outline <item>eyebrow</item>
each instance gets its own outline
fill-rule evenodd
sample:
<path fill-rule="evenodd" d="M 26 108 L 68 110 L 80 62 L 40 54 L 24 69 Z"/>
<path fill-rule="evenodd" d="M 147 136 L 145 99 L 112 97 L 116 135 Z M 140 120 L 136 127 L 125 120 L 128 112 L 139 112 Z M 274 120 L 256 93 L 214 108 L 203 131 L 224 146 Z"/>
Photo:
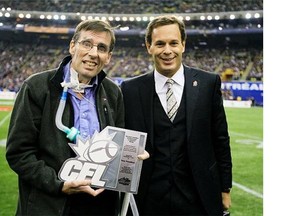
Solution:
<path fill-rule="evenodd" d="M 80 41 L 89 41 L 90 42 L 94 45 L 95 44 L 91 42 L 93 42 L 93 39 L 86 38 L 88 39 L 83 39 Z M 108 47 L 110 46 L 102 42 L 98 42 L 100 43 L 97 43 L 97 45 L 103 45 Z"/>

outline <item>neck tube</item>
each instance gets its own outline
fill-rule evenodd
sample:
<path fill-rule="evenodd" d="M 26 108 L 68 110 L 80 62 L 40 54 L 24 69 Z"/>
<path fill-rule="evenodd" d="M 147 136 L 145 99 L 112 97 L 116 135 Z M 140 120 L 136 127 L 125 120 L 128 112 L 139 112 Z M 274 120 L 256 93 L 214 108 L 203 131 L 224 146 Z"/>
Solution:
<path fill-rule="evenodd" d="M 67 135 L 66 137 L 70 140 L 74 142 L 76 141 L 76 138 L 79 133 L 79 132 L 76 128 L 72 127 L 71 129 L 62 124 L 62 118 L 66 102 L 68 93 L 68 87 L 64 86 L 62 94 L 59 105 L 57 111 L 55 121 L 57 128 L 62 131 L 66 133 Z"/>

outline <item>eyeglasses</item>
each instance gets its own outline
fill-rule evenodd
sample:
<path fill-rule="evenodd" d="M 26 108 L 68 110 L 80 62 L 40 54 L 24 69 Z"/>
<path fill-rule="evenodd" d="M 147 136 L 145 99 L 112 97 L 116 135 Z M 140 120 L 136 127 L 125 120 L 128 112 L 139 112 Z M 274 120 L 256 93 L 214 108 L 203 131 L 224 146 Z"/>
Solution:
<path fill-rule="evenodd" d="M 109 47 L 106 45 L 102 43 L 100 43 L 96 45 L 95 45 L 91 42 L 87 40 L 82 40 L 84 41 L 80 41 L 78 42 L 82 48 L 88 51 L 89 51 L 95 46 L 97 47 L 97 51 L 100 53 L 108 53 L 109 51 Z"/>

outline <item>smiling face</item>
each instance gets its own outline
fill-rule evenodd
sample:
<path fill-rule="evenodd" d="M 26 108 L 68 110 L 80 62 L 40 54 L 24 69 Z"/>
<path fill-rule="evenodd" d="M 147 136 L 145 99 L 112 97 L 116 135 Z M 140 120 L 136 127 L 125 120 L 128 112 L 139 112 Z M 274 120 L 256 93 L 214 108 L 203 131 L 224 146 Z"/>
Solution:
<path fill-rule="evenodd" d="M 111 41 L 111 36 L 108 32 L 102 31 L 104 32 L 86 31 L 81 31 L 78 41 L 72 40 L 70 43 L 70 47 L 69 51 L 72 57 L 71 67 L 78 72 L 79 76 L 78 78 L 80 83 L 86 83 L 98 74 L 110 61 L 112 54 L 107 48 L 107 52 L 103 52 L 103 51 L 98 49 L 104 46 L 109 48 Z M 91 50 L 88 49 L 80 43 L 78 43 L 84 41 L 89 41 L 94 45 Z"/>
<path fill-rule="evenodd" d="M 182 42 L 181 38 L 181 34 L 179 28 L 177 24 L 170 24 L 168 25 L 164 25 L 153 29 L 151 36 L 151 43 L 146 42 L 146 46 L 149 54 L 151 55 L 155 65 L 156 70 L 163 75 L 167 77 L 171 77 L 177 72 L 180 67 L 182 63 L 182 55 L 185 50 L 185 41 Z"/>

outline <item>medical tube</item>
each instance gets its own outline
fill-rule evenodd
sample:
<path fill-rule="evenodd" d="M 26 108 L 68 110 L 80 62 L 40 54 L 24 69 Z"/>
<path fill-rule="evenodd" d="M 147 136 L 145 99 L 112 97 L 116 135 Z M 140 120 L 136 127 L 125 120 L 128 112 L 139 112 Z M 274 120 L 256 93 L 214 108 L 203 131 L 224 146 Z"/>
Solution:
<path fill-rule="evenodd" d="M 62 124 L 62 117 L 66 102 L 67 99 L 68 89 L 67 87 L 64 87 L 63 90 L 59 105 L 57 111 L 55 120 L 57 128 L 66 133 L 68 135 L 66 136 L 69 140 L 74 141 L 75 141 L 77 136 L 79 133 L 79 131 L 75 128 L 73 127 L 70 129 Z"/>

